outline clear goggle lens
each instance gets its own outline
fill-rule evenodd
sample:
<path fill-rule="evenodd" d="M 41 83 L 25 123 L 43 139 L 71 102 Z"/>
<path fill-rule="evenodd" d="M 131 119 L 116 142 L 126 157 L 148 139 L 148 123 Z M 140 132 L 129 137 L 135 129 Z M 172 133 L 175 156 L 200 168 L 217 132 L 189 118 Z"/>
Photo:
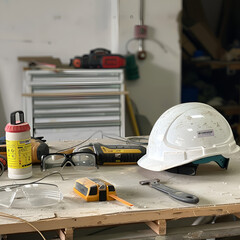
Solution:
<path fill-rule="evenodd" d="M 0 206 L 8 207 L 22 208 L 31 207 L 35 208 L 36 207 L 45 207 L 54 205 L 60 202 L 63 198 L 63 196 L 59 189 L 57 185 L 52 184 L 40 183 L 36 183 L 32 184 L 27 184 L 16 188 L 10 189 L 12 188 L 6 188 L 0 191 Z"/>
<path fill-rule="evenodd" d="M 12 190 L 14 189 L 7 188 L 1 191 L 0 192 L 0 205 L 6 207 L 10 207 L 16 195 L 16 191 L 17 193 L 16 189 Z"/>
<path fill-rule="evenodd" d="M 70 166 L 74 167 L 75 170 L 82 170 L 86 168 L 84 167 L 96 167 L 96 159 L 95 154 L 89 153 L 75 153 L 68 155 L 61 154 L 55 153 L 57 154 L 50 154 L 42 157 L 42 170 L 46 170 L 49 169 L 54 168 L 54 171 L 57 167 L 60 170 L 66 167 Z"/>
<path fill-rule="evenodd" d="M 34 207 L 38 207 L 51 206 L 56 204 L 62 200 L 63 198 L 63 196 L 59 189 L 56 185 L 44 184 L 38 183 L 34 183 L 36 184 L 32 184 L 24 185 L 22 188 L 23 192 L 24 192 L 26 197 L 30 203 L 30 205 Z"/>
<path fill-rule="evenodd" d="M 75 154 L 72 156 L 72 160 L 75 164 L 77 166 L 95 166 L 96 162 L 96 160 L 95 155 L 88 153 L 83 153 L 85 154 L 78 153 L 80 154 Z"/>
<path fill-rule="evenodd" d="M 56 154 L 54 154 L 50 155 L 44 156 L 42 160 L 43 168 L 44 169 L 52 168 L 61 167 L 63 162 L 64 162 L 65 158 L 65 156 Z"/>

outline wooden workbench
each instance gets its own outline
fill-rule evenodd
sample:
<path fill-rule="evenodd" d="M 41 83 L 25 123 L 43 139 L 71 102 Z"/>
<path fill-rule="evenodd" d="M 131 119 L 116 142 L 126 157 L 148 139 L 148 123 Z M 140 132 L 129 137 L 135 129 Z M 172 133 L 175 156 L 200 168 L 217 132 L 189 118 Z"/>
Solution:
<path fill-rule="evenodd" d="M 51 176 L 43 180 L 43 182 L 53 183 L 58 185 L 64 196 L 63 201 L 54 206 L 40 209 L 24 209 L 12 208 L 8 208 L 0 207 L 0 212 L 14 215 L 28 221 L 41 231 L 54 230 L 59 230 L 61 239 L 73 239 L 73 230 L 76 228 L 82 228 L 137 223 L 146 223 L 159 235 L 157 239 L 179 239 L 179 233 L 170 234 L 167 225 L 168 221 L 174 219 L 180 219 L 204 216 L 240 215 L 240 160 L 230 161 L 228 170 L 222 170 L 216 163 L 202 165 L 198 168 L 196 176 L 188 176 L 165 172 L 154 172 L 143 169 L 136 165 L 126 166 L 102 166 L 98 169 L 92 169 L 88 171 L 74 171 L 65 168 L 62 172 L 65 181 L 56 175 Z M 100 202 L 86 202 L 73 192 L 73 187 L 76 179 L 83 177 L 94 177 L 92 176 L 104 179 L 115 185 L 118 196 L 135 205 L 130 207 L 116 201 Z M 139 180 L 158 178 L 166 185 L 198 196 L 200 200 L 198 204 L 188 204 L 172 199 L 165 194 L 146 186 L 139 185 Z M 202 239 L 209 231 L 212 235 L 214 231 L 217 236 L 232 236 L 240 234 L 240 225 L 238 221 L 234 221 L 231 225 L 220 223 L 221 228 L 216 227 L 218 223 L 191 227 L 194 229 L 189 228 L 185 239 Z M 0 217 L 0 234 L 8 234 L 30 232 L 36 231 L 31 226 L 21 221 Z M 30 182 L 40 178 L 47 173 L 40 172 L 40 166 L 35 166 L 32 178 L 20 182 Z M 19 181 L 8 179 L 6 171 L 1 177 L 0 185 L 11 184 Z M 208 229 L 204 233 L 203 228 Z"/>

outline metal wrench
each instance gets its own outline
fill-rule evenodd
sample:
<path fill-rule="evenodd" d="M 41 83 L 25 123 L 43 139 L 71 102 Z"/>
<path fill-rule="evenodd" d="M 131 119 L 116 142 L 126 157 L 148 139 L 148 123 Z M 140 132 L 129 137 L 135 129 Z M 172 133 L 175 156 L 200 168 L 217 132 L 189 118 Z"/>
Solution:
<path fill-rule="evenodd" d="M 163 184 L 161 184 L 159 179 L 154 179 L 152 180 L 145 180 L 138 182 L 142 185 L 148 185 L 153 188 L 160 191 L 165 193 L 169 195 L 171 197 L 175 199 L 183 202 L 195 204 L 199 202 L 199 198 L 198 197 L 191 194 L 180 191 L 177 190 L 166 186 Z"/>

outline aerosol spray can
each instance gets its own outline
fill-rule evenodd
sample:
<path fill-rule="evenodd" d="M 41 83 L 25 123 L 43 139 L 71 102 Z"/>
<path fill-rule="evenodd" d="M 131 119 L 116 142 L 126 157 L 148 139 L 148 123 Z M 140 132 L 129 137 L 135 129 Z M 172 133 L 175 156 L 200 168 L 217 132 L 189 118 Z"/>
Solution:
<path fill-rule="evenodd" d="M 31 148 L 31 144 L 30 127 L 28 123 L 24 122 L 24 113 L 21 111 L 16 111 L 10 114 L 10 123 L 7 124 L 5 128 L 6 136 L 7 157 L 8 173 L 8 177 L 12 179 L 24 179 L 28 178 L 32 176 L 32 163 Z M 19 119 L 20 120 L 16 121 L 16 115 L 19 114 Z"/>

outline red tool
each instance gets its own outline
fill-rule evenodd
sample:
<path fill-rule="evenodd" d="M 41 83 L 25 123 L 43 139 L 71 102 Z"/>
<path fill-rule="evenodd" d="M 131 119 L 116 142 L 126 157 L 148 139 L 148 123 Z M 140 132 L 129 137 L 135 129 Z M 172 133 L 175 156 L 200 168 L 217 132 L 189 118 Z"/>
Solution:
<path fill-rule="evenodd" d="M 98 49 L 91 50 L 89 55 L 83 55 L 82 57 L 76 56 L 75 58 L 71 59 L 70 66 L 72 66 L 75 68 L 95 68 L 93 69 L 100 68 L 110 68 L 108 69 L 117 68 L 124 68 L 126 65 L 126 59 L 121 55 L 115 54 L 111 54 L 110 50 L 100 48 L 96 48 Z"/>

